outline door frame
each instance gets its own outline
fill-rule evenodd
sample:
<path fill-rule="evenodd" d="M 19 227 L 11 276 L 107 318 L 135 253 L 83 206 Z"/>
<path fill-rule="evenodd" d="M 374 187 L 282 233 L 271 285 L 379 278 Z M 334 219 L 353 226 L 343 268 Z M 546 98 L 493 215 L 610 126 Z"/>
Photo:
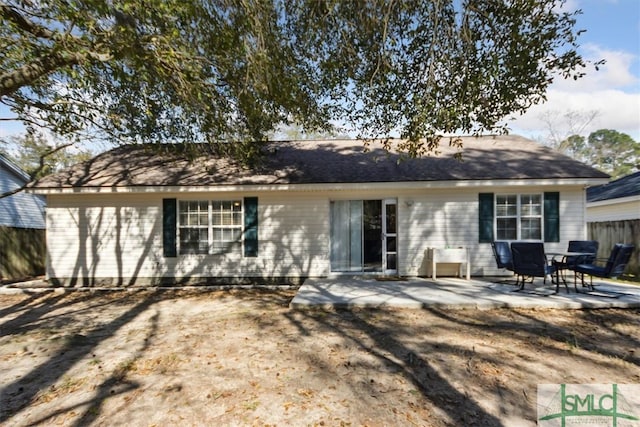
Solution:
<path fill-rule="evenodd" d="M 382 200 L 382 234 L 381 238 L 383 242 L 382 247 L 382 270 L 383 274 L 397 274 L 398 270 L 398 207 L 397 198 L 386 198 Z M 395 228 L 394 232 L 388 232 L 387 227 L 387 205 L 391 205 L 395 206 Z M 395 238 L 396 242 L 395 251 L 388 251 L 388 237 Z M 396 263 L 394 270 L 388 267 L 388 255 L 395 255 Z"/>
<path fill-rule="evenodd" d="M 380 214 L 381 226 L 379 240 L 381 243 L 381 250 L 380 271 L 365 271 L 364 258 L 362 261 L 362 267 L 360 271 L 335 271 L 331 269 L 331 262 L 329 269 L 331 274 L 379 274 L 392 275 L 397 274 L 398 270 L 398 198 L 351 198 L 349 199 L 336 199 L 330 200 L 330 203 L 336 201 L 364 202 L 367 201 L 380 201 Z M 394 205 L 396 218 L 395 225 L 395 232 L 387 232 L 387 206 Z M 388 255 L 395 255 L 396 261 L 395 269 L 388 268 Z M 396 247 L 395 251 L 389 251 L 387 238 L 395 238 L 396 242 Z M 365 250 L 364 245 L 364 224 L 361 219 L 362 249 L 362 256 L 364 257 Z M 333 243 L 329 244 L 329 258 L 332 258 Z M 330 239 L 333 238 L 330 231 Z"/>

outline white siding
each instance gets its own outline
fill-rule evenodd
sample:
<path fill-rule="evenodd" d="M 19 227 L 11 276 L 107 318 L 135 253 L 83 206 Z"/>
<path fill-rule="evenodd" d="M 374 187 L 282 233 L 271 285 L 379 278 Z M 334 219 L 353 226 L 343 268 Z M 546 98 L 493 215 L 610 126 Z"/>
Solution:
<path fill-rule="evenodd" d="M 158 194 L 111 194 L 49 195 L 47 215 L 48 275 L 55 278 L 86 278 L 90 284 L 94 278 L 223 277 L 291 277 L 324 276 L 329 275 L 329 200 L 397 198 L 398 202 L 398 274 L 408 276 L 424 274 L 425 251 L 427 247 L 465 246 L 470 248 L 473 275 L 498 274 L 489 244 L 478 244 L 478 192 L 509 192 L 526 193 L 550 191 L 560 191 L 561 243 L 547 245 L 550 250 L 565 249 L 569 240 L 586 238 L 584 196 L 582 187 L 520 187 L 514 188 L 505 187 L 446 189 L 357 191 L 288 191 L 253 193 L 226 193 Z M 258 195 L 259 246 L 258 257 L 246 258 L 241 255 L 180 255 L 175 258 L 164 258 L 162 248 L 162 199 L 173 197 L 180 199 L 236 199 Z"/>
<path fill-rule="evenodd" d="M 587 204 L 587 222 L 621 221 L 626 220 L 640 219 L 640 200 L 628 200 L 621 202 L 614 199 L 607 201 L 608 203 L 600 202 L 592 204 Z"/>
<path fill-rule="evenodd" d="M 496 268 L 490 244 L 486 243 L 478 243 L 478 194 L 482 192 L 527 194 L 559 190 L 540 187 L 494 187 L 481 189 L 463 189 L 430 191 L 413 197 L 407 196 L 399 207 L 406 209 L 406 215 L 401 215 L 402 223 L 399 230 L 403 233 L 401 243 L 405 247 L 402 274 L 410 276 L 426 274 L 425 251 L 428 247 L 469 247 L 472 275 L 496 275 L 504 272 Z M 545 243 L 547 250 L 557 250 L 566 249 L 569 240 L 586 238 L 584 211 L 584 194 L 582 188 L 560 189 L 560 243 Z"/>
<path fill-rule="evenodd" d="M 91 282 L 93 278 L 170 277 L 289 277 L 326 275 L 328 267 L 328 203 L 308 193 L 277 193 L 259 196 L 259 257 L 246 259 L 240 254 L 218 255 L 181 255 L 175 258 L 164 258 L 162 248 L 162 197 L 169 197 L 204 200 L 241 198 L 248 195 L 234 194 L 200 193 L 186 197 L 174 194 L 158 195 L 91 195 L 49 196 L 49 207 L 47 212 L 48 276 L 60 278 L 87 278 Z"/>

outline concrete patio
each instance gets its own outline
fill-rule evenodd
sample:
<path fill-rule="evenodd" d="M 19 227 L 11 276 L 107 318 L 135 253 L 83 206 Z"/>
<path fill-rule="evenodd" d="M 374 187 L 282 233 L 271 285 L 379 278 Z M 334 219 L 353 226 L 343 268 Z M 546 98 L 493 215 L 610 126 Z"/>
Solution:
<path fill-rule="evenodd" d="M 439 277 L 436 281 L 426 278 L 414 278 L 396 280 L 354 277 L 335 277 L 320 279 L 307 279 L 303 284 L 290 304 L 291 308 L 300 309 L 313 307 L 332 308 L 365 307 L 388 307 L 421 308 L 433 307 L 455 309 L 528 308 L 569 309 L 594 308 L 625 308 L 640 307 L 640 285 L 633 285 L 610 281 L 593 280 L 597 290 L 592 292 L 578 284 L 580 293 L 576 293 L 571 281 L 568 294 L 563 285 L 557 294 L 553 294 L 556 285 L 543 285 L 542 280 L 538 279 L 533 284 L 527 283 L 524 290 L 515 293 L 514 279 L 502 278 L 474 278 L 468 281 L 464 279 Z"/>
<path fill-rule="evenodd" d="M 572 279 L 569 280 L 569 293 L 562 285 L 558 293 L 554 295 L 555 285 L 545 284 L 538 277 L 533 284 L 527 283 L 523 291 L 516 291 L 515 278 L 501 277 L 474 277 L 468 281 L 462 278 L 440 277 L 435 281 L 429 278 L 410 278 L 402 279 L 349 276 L 307 279 L 298 290 L 290 305 L 292 309 L 319 308 L 384 307 L 414 308 L 418 309 L 432 307 L 452 309 L 533 308 L 564 309 L 601 308 L 640 308 L 640 284 L 627 284 L 615 281 L 593 280 L 597 290 L 592 293 L 578 285 L 579 294 L 575 292 Z M 135 291 L 145 289 L 182 290 L 218 290 L 226 288 L 219 286 L 184 286 L 119 288 L 83 287 L 74 288 L 54 287 L 43 279 L 0 286 L 0 295 L 26 293 L 95 291 Z M 236 288 L 264 287 L 260 285 L 247 285 Z M 281 286 L 267 286 L 272 289 L 281 289 Z"/>

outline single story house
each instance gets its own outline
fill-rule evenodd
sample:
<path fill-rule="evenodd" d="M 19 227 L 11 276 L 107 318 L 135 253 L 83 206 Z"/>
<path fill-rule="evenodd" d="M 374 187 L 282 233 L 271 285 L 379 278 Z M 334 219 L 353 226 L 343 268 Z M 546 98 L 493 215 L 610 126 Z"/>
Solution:
<path fill-rule="evenodd" d="M 40 275 L 44 273 L 45 243 L 45 198 L 39 195 L 29 194 L 22 191 L 0 198 L 0 277 L 4 280 L 15 280 L 30 276 Z M 3 155 L 0 155 L 0 194 L 6 194 L 18 190 L 31 181 L 31 177 L 18 166 Z"/>
<path fill-rule="evenodd" d="M 386 274 L 404 276 L 426 275 L 426 248 L 468 247 L 472 275 L 498 275 L 490 244 L 494 240 L 521 240 L 544 241 L 549 250 L 565 250 L 569 240 L 586 238 L 585 188 L 607 182 L 609 176 L 537 143 L 518 136 L 463 137 L 463 162 L 452 157 L 458 149 L 443 138 L 439 154 L 413 159 L 383 150 L 381 144 L 373 141 L 366 150 L 361 140 L 340 140 L 278 142 L 266 147 L 264 160 L 250 168 L 210 153 L 188 160 L 180 146 L 169 145 L 161 152 L 144 145 L 122 146 L 34 184 L 31 191 L 47 196 L 48 277 L 52 282 L 66 286 L 131 285 L 154 283 L 208 283 L 232 280 L 298 281 L 307 277 L 322 277 L 337 274 Z"/>

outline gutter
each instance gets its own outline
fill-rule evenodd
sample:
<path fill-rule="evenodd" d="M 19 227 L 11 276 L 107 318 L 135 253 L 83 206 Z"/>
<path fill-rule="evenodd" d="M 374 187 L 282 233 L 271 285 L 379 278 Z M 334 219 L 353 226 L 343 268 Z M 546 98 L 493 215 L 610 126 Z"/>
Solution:
<path fill-rule="evenodd" d="M 55 187 L 29 187 L 25 190 L 29 193 L 43 195 L 62 194 L 102 194 L 125 193 L 165 193 L 188 192 L 266 192 L 289 191 L 346 191 L 387 190 L 396 189 L 400 190 L 413 189 L 451 189 L 493 187 L 556 186 L 576 186 L 587 187 L 608 182 L 608 178 L 558 178 L 554 179 L 519 179 L 481 180 L 431 181 L 379 182 L 353 183 L 322 183 L 300 184 L 257 184 L 233 185 L 181 186 L 165 186 L 159 185 L 137 186 Z"/>

